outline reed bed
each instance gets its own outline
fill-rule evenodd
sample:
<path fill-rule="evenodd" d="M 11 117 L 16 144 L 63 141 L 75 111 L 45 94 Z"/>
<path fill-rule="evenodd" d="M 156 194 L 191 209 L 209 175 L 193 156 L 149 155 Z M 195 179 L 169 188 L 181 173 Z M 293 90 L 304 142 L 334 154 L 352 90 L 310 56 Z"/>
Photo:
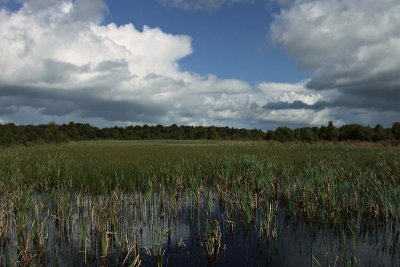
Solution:
<path fill-rule="evenodd" d="M 73 261 L 76 266 L 88 264 L 139 266 L 143 264 L 162 265 L 165 261 L 165 248 L 174 243 L 180 250 L 188 249 L 181 237 L 197 231 L 199 248 L 210 261 L 215 261 L 221 253 L 225 236 L 237 229 L 252 229 L 267 242 L 276 245 L 281 227 L 279 220 L 282 209 L 287 216 L 299 217 L 311 224 L 329 224 L 334 228 L 344 224 L 360 228 L 361 220 L 373 221 L 391 226 L 392 248 L 398 249 L 400 205 L 400 149 L 396 147 L 362 144 L 274 144 L 258 142 L 185 142 L 169 141 L 113 142 L 101 141 L 27 147 L 0 148 L 0 260 L 2 265 L 9 266 L 16 264 L 58 265 L 57 260 Z M 183 219 L 198 226 L 188 229 L 179 224 Z M 318 260 L 313 254 L 310 261 Z M 354 259 L 346 256 L 342 261 Z"/>

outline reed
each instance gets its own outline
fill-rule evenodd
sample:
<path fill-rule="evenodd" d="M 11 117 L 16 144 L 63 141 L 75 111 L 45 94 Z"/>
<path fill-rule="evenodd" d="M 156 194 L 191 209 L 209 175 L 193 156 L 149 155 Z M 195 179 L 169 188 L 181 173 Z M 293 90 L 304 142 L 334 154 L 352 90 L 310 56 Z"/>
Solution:
<path fill-rule="evenodd" d="M 207 222 L 206 225 L 206 230 L 204 234 L 202 245 L 205 252 L 210 262 L 215 261 L 216 259 L 219 255 L 221 251 L 222 243 L 222 238 L 221 229 L 219 224 L 218 221 L 214 220 L 213 221 Z"/>
<path fill-rule="evenodd" d="M 206 223 L 206 228 L 197 225 L 203 250 L 210 260 L 215 260 L 221 252 L 224 232 L 233 232 L 239 227 L 250 228 L 257 224 L 260 235 L 271 241 L 277 242 L 279 231 L 278 215 L 281 208 L 288 214 L 299 216 L 309 222 L 321 222 L 335 225 L 356 223 L 357 218 L 366 218 L 387 223 L 394 223 L 393 248 L 398 247 L 400 208 L 400 148 L 375 145 L 341 144 L 275 144 L 251 142 L 105 142 L 101 141 L 27 147 L 0 148 L 0 231 L 1 263 L 8 266 L 17 263 L 39 264 L 47 260 L 50 255 L 62 257 L 56 245 L 75 247 L 75 260 L 86 263 L 106 264 L 109 259 L 119 259 L 123 265 L 140 266 L 147 251 L 159 265 L 163 265 L 166 242 L 171 239 L 171 229 L 176 229 L 177 221 L 184 215 Z M 184 249 L 186 244 L 176 236 L 176 245 Z M 355 262 L 350 257 L 347 262 L 351 265 Z"/>

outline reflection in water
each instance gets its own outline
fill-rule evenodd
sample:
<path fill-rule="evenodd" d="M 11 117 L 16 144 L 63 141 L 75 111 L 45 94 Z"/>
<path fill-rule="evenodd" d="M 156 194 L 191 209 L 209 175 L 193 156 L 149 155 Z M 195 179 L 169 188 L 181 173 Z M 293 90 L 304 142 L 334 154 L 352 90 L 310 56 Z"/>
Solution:
<path fill-rule="evenodd" d="M 399 266 L 399 228 L 397 223 L 372 223 L 361 217 L 349 219 L 340 225 L 327 222 L 312 222 L 303 220 L 300 215 L 290 215 L 275 202 L 252 208 L 236 203 L 229 204 L 220 201 L 217 195 L 211 192 L 200 195 L 170 196 L 166 193 L 158 194 L 118 194 L 114 192 L 107 195 L 58 194 L 46 195 L 34 195 L 18 203 L 8 203 L 6 199 L 1 199 L 0 252 L 1 266 L 13 266 L 17 261 L 21 264 L 32 263 L 48 266 L 133 266 L 137 265 L 148 266 L 158 265 L 175 266 L 362 266 Z"/>

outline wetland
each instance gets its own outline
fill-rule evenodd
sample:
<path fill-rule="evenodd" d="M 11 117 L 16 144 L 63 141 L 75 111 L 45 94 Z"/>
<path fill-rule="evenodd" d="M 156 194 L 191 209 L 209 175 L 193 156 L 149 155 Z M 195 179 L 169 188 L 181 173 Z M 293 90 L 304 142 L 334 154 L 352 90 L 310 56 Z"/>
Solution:
<path fill-rule="evenodd" d="M 366 143 L 336 143 L 298 144 L 262 142 L 216 141 L 88 141 L 25 147 L 0 148 L 0 261 L 3 266 L 267 266 L 400 266 L 399 226 L 400 204 L 400 149 L 394 146 Z"/>

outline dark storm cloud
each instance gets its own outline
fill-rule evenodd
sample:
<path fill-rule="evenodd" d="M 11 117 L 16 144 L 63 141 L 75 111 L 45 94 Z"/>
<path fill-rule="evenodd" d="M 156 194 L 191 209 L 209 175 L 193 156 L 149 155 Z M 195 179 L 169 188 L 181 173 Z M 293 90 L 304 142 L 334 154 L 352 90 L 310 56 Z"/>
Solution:
<path fill-rule="evenodd" d="M 400 4 L 399 0 L 375 1 L 369 0 L 361 1 L 321 0 L 317 1 L 309 0 L 298 0 L 282 8 L 281 12 L 276 17 L 270 28 L 270 35 L 273 40 L 284 47 L 287 52 L 298 64 L 302 68 L 312 72 L 312 77 L 305 87 L 317 91 L 325 91 L 334 90 L 342 94 L 331 101 L 336 107 L 357 108 L 367 109 L 365 113 L 378 111 L 399 111 L 400 91 L 400 18 L 399 14 Z"/>
<path fill-rule="evenodd" d="M 1 106 L 0 111 L 0 115 L 11 114 L 16 111 L 16 107 L 25 106 L 40 109 L 40 113 L 46 115 L 51 115 L 60 116 L 72 113 L 77 111 L 83 117 L 96 117 L 112 121 L 140 121 L 144 119 L 147 121 L 152 121 L 156 118 L 166 114 L 167 109 L 147 103 L 131 100 L 112 100 L 95 97 L 94 91 L 99 92 L 104 89 L 91 88 L 75 89 L 73 94 L 69 91 L 57 89 L 46 89 L 31 87 L 16 86 L 8 85 L 0 85 L 0 100 Z"/>
<path fill-rule="evenodd" d="M 62 62 L 58 62 L 53 60 L 45 60 L 43 63 L 43 69 L 44 67 L 42 81 L 52 84 L 56 83 L 60 83 L 68 81 L 71 74 L 79 69 L 83 68 L 79 68 L 72 64 Z"/>
<path fill-rule="evenodd" d="M 356 108 L 368 110 L 372 112 L 377 111 L 400 111 L 400 107 L 399 103 L 400 99 L 400 92 L 396 89 L 388 93 L 387 87 L 386 89 L 386 93 L 383 95 L 376 91 L 372 91 L 368 93 L 364 90 L 360 91 L 350 90 L 344 91 L 344 93 L 335 98 L 332 102 L 332 107 Z"/>
<path fill-rule="evenodd" d="M 297 109 L 309 109 L 318 111 L 326 108 L 332 105 L 331 104 L 325 101 L 321 101 L 317 102 L 316 103 L 311 105 L 307 104 L 302 101 L 298 100 L 297 100 L 290 103 L 288 102 L 273 102 L 269 103 L 263 107 L 264 109 L 273 110 Z"/>

